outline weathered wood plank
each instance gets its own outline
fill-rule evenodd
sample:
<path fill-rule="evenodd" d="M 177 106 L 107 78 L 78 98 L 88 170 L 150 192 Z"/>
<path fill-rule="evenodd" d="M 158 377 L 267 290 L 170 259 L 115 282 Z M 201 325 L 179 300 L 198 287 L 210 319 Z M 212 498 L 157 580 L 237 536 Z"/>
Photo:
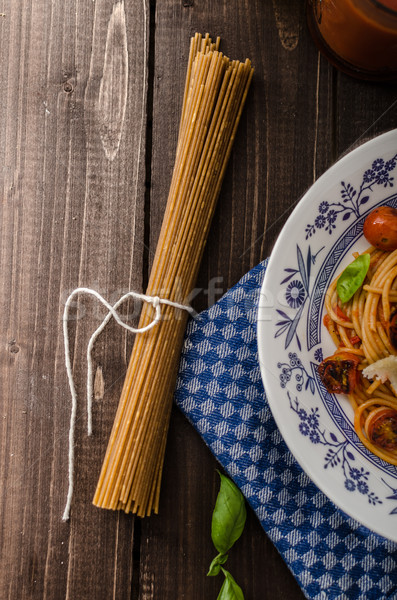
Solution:
<path fill-rule="evenodd" d="M 317 54 L 306 31 L 303 3 L 291 2 L 192 2 L 178 3 L 170 1 L 157 3 L 154 87 L 151 207 L 151 242 L 153 247 L 157 238 L 166 201 L 175 150 L 189 38 L 196 31 L 222 36 L 221 50 L 233 58 L 251 58 L 255 68 L 253 84 L 242 120 L 210 234 L 197 286 L 203 292 L 196 298 L 196 307 L 203 309 L 215 300 L 240 278 L 246 271 L 268 255 L 282 225 L 301 195 L 332 160 L 332 148 L 319 145 L 326 132 L 333 131 L 332 69 Z M 210 536 L 210 521 L 218 486 L 215 461 L 180 414 L 174 410 L 168 444 L 159 518 L 145 521 L 142 526 L 141 600 L 150 600 L 157 597 L 194 599 L 216 597 L 221 582 L 204 576 L 214 553 Z M 254 515 L 250 512 L 246 532 L 231 553 L 231 570 L 244 589 L 247 598 L 303 598 L 302 594 L 288 569 L 264 533 Z"/>
<path fill-rule="evenodd" d="M 64 365 L 61 317 L 67 294 L 78 285 L 93 287 L 113 301 L 123 291 L 142 288 L 143 225 L 148 37 L 148 1 L 129 3 L 100 0 L 91 3 L 27 1 L 10 5 L 0 23 L 2 33 L 0 41 L 3 118 L 1 124 L 3 170 L 1 217 L 1 345 L 0 364 L 2 387 L 0 478 L 2 482 L 0 514 L 1 563 L 0 574 L 0 598 L 127 598 L 131 597 L 133 518 L 94 509 L 91 502 L 114 415 L 132 341 L 111 324 L 102 335 L 95 348 L 95 365 L 101 365 L 104 379 L 104 399 L 94 405 L 94 438 L 87 440 L 84 402 L 86 369 L 85 347 L 103 312 L 91 301 L 82 302 L 70 331 L 79 401 L 76 437 L 75 489 L 70 524 L 61 522 L 67 487 L 67 461 L 70 400 Z"/>
<path fill-rule="evenodd" d="M 359 145 L 390 129 L 397 128 L 397 84 L 393 83 L 383 84 L 373 84 L 351 78 L 338 72 L 336 90 L 336 109 L 338 117 L 337 124 L 336 151 L 338 155 L 342 155 Z"/>
<path fill-rule="evenodd" d="M 67 435 L 70 413 L 70 399 L 65 375 L 61 323 L 62 308 L 69 292 L 79 285 L 93 286 L 112 301 L 128 289 L 140 289 L 146 277 L 144 252 L 151 262 L 165 207 L 175 151 L 189 39 L 196 30 L 222 36 L 222 49 L 233 58 L 252 58 L 256 71 L 197 284 L 196 308 L 206 308 L 258 261 L 268 255 L 285 219 L 303 192 L 339 155 L 362 140 L 396 126 L 397 87 L 362 83 L 336 73 L 318 54 L 306 31 L 303 2 L 246 0 L 151 0 L 156 9 L 153 83 L 153 144 L 149 247 L 144 251 L 145 142 L 149 39 L 149 0 L 122 1 L 100 0 L 90 3 L 25 0 L 9 4 L 0 20 L 0 99 L 2 107 L 0 156 L 3 164 L 0 257 L 0 379 L 1 383 L 0 442 L 0 598 L 21 599 L 95 598 L 188 599 L 216 598 L 220 585 L 219 579 L 204 577 L 214 553 L 210 537 L 210 518 L 218 487 L 215 459 L 179 412 L 173 411 L 159 516 L 143 521 L 141 554 L 133 550 L 134 519 L 94 508 L 90 505 L 133 341 L 111 323 L 99 339 L 94 354 L 97 373 L 93 439 L 87 439 L 85 408 L 86 345 L 103 312 L 92 300 L 81 302 L 71 325 L 71 343 L 79 400 L 76 440 L 76 483 L 70 524 L 60 522 L 67 490 Z M 233 550 L 229 566 L 249 598 L 303 598 L 296 583 L 251 511 L 244 535 Z M 131 583 L 134 560 L 141 561 L 141 581 Z"/>

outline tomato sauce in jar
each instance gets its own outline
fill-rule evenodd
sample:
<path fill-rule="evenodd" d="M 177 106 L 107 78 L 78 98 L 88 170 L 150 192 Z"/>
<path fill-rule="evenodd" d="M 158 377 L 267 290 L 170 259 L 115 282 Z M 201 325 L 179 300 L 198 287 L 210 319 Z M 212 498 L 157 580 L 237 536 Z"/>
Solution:
<path fill-rule="evenodd" d="M 366 79 L 390 80 L 397 79 L 397 0 L 308 0 L 308 22 L 312 35 L 322 51 L 333 64 L 352 75 Z"/>

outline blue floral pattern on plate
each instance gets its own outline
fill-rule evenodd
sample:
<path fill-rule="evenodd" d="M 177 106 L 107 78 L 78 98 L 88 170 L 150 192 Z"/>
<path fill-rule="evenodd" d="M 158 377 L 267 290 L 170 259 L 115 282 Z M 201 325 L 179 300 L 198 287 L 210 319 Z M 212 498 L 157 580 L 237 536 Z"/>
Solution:
<path fill-rule="evenodd" d="M 370 504 L 383 503 L 373 491 L 370 491 L 368 481 L 370 473 L 362 467 L 355 466 L 355 456 L 351 449 L 349 442 L 344 438 L 341 442 L 333 432 L 327 432 L 320 425 L 319 407 L 311 408 L 309 414 L 305 409 L 300 407 L 299 401 L 296 397 L 294 401 L 288 392 L 290 407 L 298 416 L 300 420 L 299 431 L 303 436 L 307 436 L 312 444 L 325 446 L 326 452 L 324 459 L 324 469 L 339 467 L 344 478 L 344 485 L 346 490 L 366 495 Z"/>
<path fill-rule="evenodd" d="M 293 268 L 289 267 L 284 269 L 286 275 L 281 282 L 281 286 L 289 282 L 285 290 L 285 298 L 289 307 L 293 309 L 298 309 L 297 313 L 291 318 L 284 310 L 277 309 L 277 312 L 281 318 L 276 324 L 277 330 L 275 336 L 276 338 L 286 333 L 285 344 L 286 349 L 295 337 L 299 350 L 302 349 L 301 343 L 296 331 L 306 302 L 310 297 L 311 293 L 310 286 L 310 280 L 312 268 L 316 261 L 317 255 L 322 251 L 323 247 L 318 250 L 316 254 L 312 254 L 310 246 L 307 248 L 306 261 L 298 244 L 297 247 L 297 267 Z"/>
<path fill-rule="evenodd" d="M 391 176 L 391 172 L 396 168 L 397 160 L 397 153 L 390 159 L 376 158 L 372 163 L 371 167 L 365 170 L 362 177 L 362 181 L 358 190 L 350 183 L 341 182 L 341 187 L 340 192 L 341 200 L 335 201 L 322 200 L 318 207 L 318 214 L 315 219 L 313 224 L 308 224 L 305 229 L 306 239 L 314 235 L 318 229 L 323 229 L 331 235 L 336 228 L 336 221 L 340 217 L 345 221 L 349 219 L 354 215 L 357 219 L 361 214 L 361 207 L 368 202 L 374 185 L 386 187 L 393 187 L 394 177 Z"/>
<path fill-rule="evenodd" d="M 315 391 L 315 386 L 314 379 L 306 370 L 297 354 L 290 352 L 288 355 L 289 363 L 283 363 L 279 362 L 277 365 L 281 372 L 279 376 L 281 388 L 285 388 L 293 375 L 296 383 L 296 389 L 299 393 L 303 389 L 309 389 L 313 395 Z"/>

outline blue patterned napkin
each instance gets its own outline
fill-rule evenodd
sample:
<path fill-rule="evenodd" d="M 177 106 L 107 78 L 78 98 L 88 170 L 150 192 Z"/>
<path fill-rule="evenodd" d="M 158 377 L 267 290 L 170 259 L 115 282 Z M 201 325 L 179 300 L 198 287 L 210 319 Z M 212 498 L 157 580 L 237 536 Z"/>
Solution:
<path fill-rule="evenodd" d="M 225 470 L 237 484 L 256 513 L 264 529 L 275 545 L 296 578 L 307 598 L 319 600 L 354 599 L 376 600 L 397 597 L 397 545 L 373 533 L 340 511 L 315 485 L 302 470 L 283 441 L 271 413 L 262 383 L 257 352 L 256 324 L 259 295 L 267 264 L 267 260 L 253 269 L 212 307 L 189 322 L 184 343 L 175 397 L 176 403 L 197 430 Z"/>

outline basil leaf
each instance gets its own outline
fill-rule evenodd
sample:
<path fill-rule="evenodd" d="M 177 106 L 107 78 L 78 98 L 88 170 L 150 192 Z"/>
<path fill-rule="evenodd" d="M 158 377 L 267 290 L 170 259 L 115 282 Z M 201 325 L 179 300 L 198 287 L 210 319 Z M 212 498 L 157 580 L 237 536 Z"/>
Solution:
<path fill-rule="evenodd" d="M 221 554 L 226 554 L 240 536 L 244 528 L 246 517 L 246 510 L 244 498 L 235 484 L 227 477 L 219 473 L 221 480 L 220 488 L 213 513 L 211 529 L 212 540 L 217 551 Z"/>
<path fill-rule="evenodd" d="M 364 281 L 369 268 L 370 260 L 370 255 L 366 253 L 359 256 L 350 264 L 346 268 L 339 277 L 337 283 L 337 292 L 341 301 L 346 302 L 350 300 L 354 294 L 360 287 Z"/>
<path fill-rule="evenodd" d="M 222 568 L 222 570 L 225 576 L 225 579 L 219 594 L 217 600 L 244 600 L 244 596 L 242 590 L 235 581 L 232 576 L 229 572 Z"/>
<path fill-rule="evenodd" d="M 226 562 L 228 558 L 228 554 L 218 554 L 213 560 L 211 563 L 207 576 L 215 576 L 219 574 L 221 566 L 222 565 Z"/>

